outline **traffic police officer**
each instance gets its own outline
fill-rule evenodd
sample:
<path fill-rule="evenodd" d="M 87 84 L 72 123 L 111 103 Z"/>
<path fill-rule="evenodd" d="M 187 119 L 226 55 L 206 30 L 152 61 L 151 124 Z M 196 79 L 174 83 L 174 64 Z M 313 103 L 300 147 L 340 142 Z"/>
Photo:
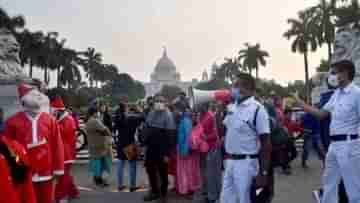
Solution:
<path fill-rule="evenodd" d="M 230 158 L 226 161 L 224 178 L 223 183 L 223 189 L 222 202 L 227 203 L 250 203 L 250 191 L 255 180 L 258 186 L 265 186 L 268 173 L 271 148 L 269 118 L 264 106 L 254 99 L 254 95 L 256 87 L 254 78 L 250 74 L 241 73 L 238 76 L 232 90 L 233 97 L 235 101 L 235 105 L 232 112 L 228 113 L 224 120 L 224 124 L 227 129 L 225 140 L 225 149 Z"/>
<path fill-rule="evenodd" d="M 347 60 L 343 60 L 334 64 L 336 74 L 338 82 L 338 87 L 327 103 L 323 106 L 322 110 L 317 109 L 298 99 L 298 103 L 303 107 L 305 111 L 309 112 L 315 115 L 320 119 L 324 119 L 331 116 L 330 131 L 330 144 L 327 155 L 325 164 L 325 168 L 323 176 L 323 192 L 322 203 L 338 203 L 338 182 L 341 176 L 344 182 L 346 192 L 350 203 L 360 203 L 360 144 L 358 132 L 360 121 L 360 88 L 358 87 L 352 82 L 355 75 L 355 68 L 353 63 Z"/>

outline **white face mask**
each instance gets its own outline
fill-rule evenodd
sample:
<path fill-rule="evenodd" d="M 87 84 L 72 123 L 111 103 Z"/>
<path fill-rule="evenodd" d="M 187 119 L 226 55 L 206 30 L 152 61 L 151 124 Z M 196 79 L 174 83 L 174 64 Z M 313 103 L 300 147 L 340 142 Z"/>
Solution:
<path fill-rule="evenodd" d="M 328 83 L 330 86 L 335 88 L 338 87 L 339 83 L 339 82 L 338 78 L 336 74 L 330 74 L 328 77 Z"/>

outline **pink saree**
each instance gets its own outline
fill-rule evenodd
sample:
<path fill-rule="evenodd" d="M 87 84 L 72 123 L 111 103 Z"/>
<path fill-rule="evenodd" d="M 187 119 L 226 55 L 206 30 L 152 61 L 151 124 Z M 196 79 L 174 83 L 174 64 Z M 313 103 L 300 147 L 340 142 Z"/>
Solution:
<path fill-rule="evenodd" d="M 176 176 L 176 188 L 178 193 L 183 194 L 188 194 L 196 191 L 200 189 L 202 184 L 202 178 L 200 172 L 200 154 L 197 152 L 191 152 L 189 155 L 185 156 L 180 156 L 178 153 L 177 158 L 177 162 L 176 167 L 177 165 Z"/>

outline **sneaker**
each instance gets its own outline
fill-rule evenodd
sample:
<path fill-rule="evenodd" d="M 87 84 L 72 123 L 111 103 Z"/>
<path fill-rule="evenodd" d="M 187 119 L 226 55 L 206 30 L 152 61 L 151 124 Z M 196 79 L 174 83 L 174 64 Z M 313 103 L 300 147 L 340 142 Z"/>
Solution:
<path fill-rule="evenodd" d="M 160 199 L 160 195 L 159 194 L 149 193 L 148 194 L 144 196 L 143 200 L 145 201 L 143 202 L 148 202 Z"/>

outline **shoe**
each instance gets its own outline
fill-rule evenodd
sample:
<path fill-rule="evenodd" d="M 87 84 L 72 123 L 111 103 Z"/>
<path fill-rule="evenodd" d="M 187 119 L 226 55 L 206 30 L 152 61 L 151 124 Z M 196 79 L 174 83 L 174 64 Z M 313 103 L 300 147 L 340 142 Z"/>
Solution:
<path fill-rule="evenodd" d="M 302 168 L 304 169 L 308 169 L 309 168 L 306 162 L 304 160 L 302 163 Z"/>
<path fill-rule="evenodd" d="M 160 203 L 167 203 L 168 201 L 168 200 L 167 196 L 162 196 L 160 199 Z"/>
<path fill-rule="evenodd" d="M 126 186 L 120 186 L 117 188 L 119 192 L 121 192 L 126 189 Z"/>
<path fill-rule="evenodd" d="M 148 202 L 160 199 L 160 195 L 159 194 L 149 193 L 145 196 L 144 196 L 143 200 L 145 201 L 143 202 Z"/>
<path fill-rule="evenodd" d="M 138 190 L 139 189 L 141 188 L 139 187 L 131 187 L 130 190 L 130 192 L 134 192 Z"/>
<path fill-rule="evenodd" d="M 291 175 L 292 173 L 291 169 L 289 168 L 285 168 L 287 169 L 283 169 L 283 174 L 287 175 Z"/>
<path fill-rule="evenodd" d="M 320 203 L 321 201 L 321 195 L 322 197 L 321 192 L 320 190 L 314 190 L 312 193 L 317 203 Z"/>
<path fill-rule="evenodd" d="M 101 184 L 105 187 L 106 187 L 110 186 L 109 182 L 108 184 L 106 180 L 105 182 L 105 180 L 101 178 Z"/>
<path fill-rule="evenodd" d="M 103 186 L 102 181 L 102 179 L 98 177 L 94 177 L 93 181 L 96 186 L 102 187 Z"/>

